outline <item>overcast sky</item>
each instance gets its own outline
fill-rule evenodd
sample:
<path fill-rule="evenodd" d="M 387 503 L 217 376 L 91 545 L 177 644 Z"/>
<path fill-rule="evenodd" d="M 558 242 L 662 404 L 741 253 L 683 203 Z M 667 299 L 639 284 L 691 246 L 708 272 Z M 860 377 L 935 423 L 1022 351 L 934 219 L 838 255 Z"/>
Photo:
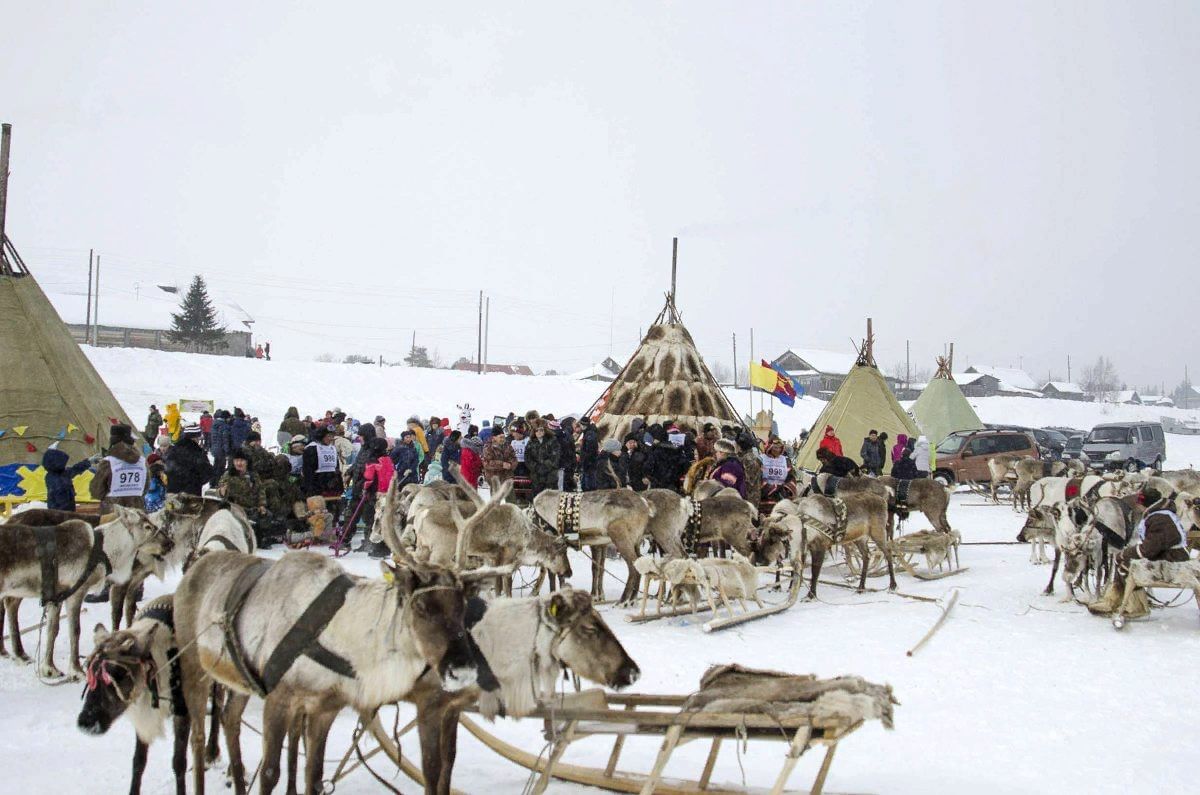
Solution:
<path fill-rule="evenodd" d="M 734 332 L 744 361 L 752 326 L 760 357 L 792 347 L 843 349 L 875 318 L 880 365 L 903 361 L 906 338 L 920 366 L 955 340 L 958 370 L 970 364 L 1022 365 L 1038 380 L 1107 353 L 1130 384 L 1178 383 L 1188 363 L 1196 380 L 1196 278 L 1200 247 L 1200 4 L 1192 2 L 1037 2 L 902 2 L 437 4 L 421 3 L 32 3 L 8 4 L 0 60 L 0 116 L 15 126 L 8 231 L 47 290 L 85 289 L 88 248 L 103 255 L 103 290 L 132 290 L 199 272 L 249 310 L 279 357 L 358 352 L 400 358 L 416 336 L 448 360 L 474 354 L 477 290 L 493 295 L 490 359 L 558 369 L 581 369 L 611 351 L 623 361 L 659 309 L 669 284 L 671 236 L 681 237 L 679 305 L 706 358 L 729 363 Z"/>

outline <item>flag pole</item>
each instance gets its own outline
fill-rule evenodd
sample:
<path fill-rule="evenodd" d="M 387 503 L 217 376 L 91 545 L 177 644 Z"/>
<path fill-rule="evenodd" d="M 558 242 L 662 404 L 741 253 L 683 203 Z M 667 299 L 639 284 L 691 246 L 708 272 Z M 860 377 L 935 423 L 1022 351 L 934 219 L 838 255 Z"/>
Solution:
<path fill-rule="evenodd" d="M 754 412 L 753 405 L 753 395 L 755 387 L 751 378 L 748 382 L 749 390 L 750 409 L 749 414 L 751 425 L 753 425 L 753 416 Z M 752 368 L 754 361 L 754 336 L 753 327 L 750 330 L 750 363 Z"/>

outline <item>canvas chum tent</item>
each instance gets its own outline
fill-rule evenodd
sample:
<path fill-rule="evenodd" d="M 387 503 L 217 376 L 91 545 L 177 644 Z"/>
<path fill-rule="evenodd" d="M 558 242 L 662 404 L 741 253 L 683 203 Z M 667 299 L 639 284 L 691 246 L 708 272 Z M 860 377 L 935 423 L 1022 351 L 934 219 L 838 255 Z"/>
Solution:
<path fill-rule="evenodd" d="M 888 447 L 894 444 L 899 434 L 905 434 L 911 437 L 919 434 L 918 427 L 900 405 L 875 364 L 872 352 L 873 340 L 868 324 L 868 336 L 854 366 L 844 381 L 815 422 L 797 457 L 797 466 L 816 471 L 820 466 L 816 456 L 826 426 L 832 426 L 842 443 L 844 454 L 861 463 L 859 452 L 862 441 L 872 429 L 889 434 Z M 890 470 L 890 454 L 885 456 L 884 471 Z"/>
<path fill-rule="evenodd" d="M 11 471 L 15 465 L 39 465 L 46 449 L 54 443 L 74 461 L 98 453 L 108 440 L 110 426 L 117 423 L 132 424 L 116 399 L 74 339 L 23 262 L 11 241 L 5 234 L 0 247 L 0 429 L 0 468 Z M 9 128 L 4 124 L 3 169 L 7 164 Z"/>
<path fill-rule="evenodd" d="M 623 438 L 635 418 L 644 418 L 649 425 L 674 420 L 693 427 L 698 432 L 704 423 L 742 426 L 743 422 L 706 366 L 676 309 L 672 295 L 668 295 L 667 302 L 629 361 L 588 411 L 596 425 L 600 438 Z"/>
<path fill-rule="evenodd" d="M 981 429 L 985 427 L 953 378 L 950 367 L 950 360 L 939 356 L 937 373 L 924 389 L 911 408 L 912 414 L 924 434 L 934 448 L 951 433 L 956 431 Z"/>

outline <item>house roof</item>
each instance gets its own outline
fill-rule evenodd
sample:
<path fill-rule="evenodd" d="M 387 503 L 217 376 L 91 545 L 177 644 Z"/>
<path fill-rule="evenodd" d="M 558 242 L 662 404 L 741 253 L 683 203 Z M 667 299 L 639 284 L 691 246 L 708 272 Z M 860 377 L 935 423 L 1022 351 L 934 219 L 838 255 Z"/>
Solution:
<path fill-rule="evenodd" d="M 824 374 L 839 375 L 845 375 L 849 373 L 857 361 L 857 355 L 852 352 L 840 352 L 817 349 L 797 348 L 789 348 L 786 353 L 790 353 L 807 363 L 812 369 Z"/>
<path fill-rule="evenodd" d="M 579 371 L 568 374 L 566 377 L 575 380 L 590 380 L 588 379 L 610 381 L 614 380 L 617 374 L 613 372 L 603 363 L 598 363 Z"/>
<path fill-rule="evenodd" d="M 1044 391 L 1052 386 L 1058 393 L 1075 394 L 1084 394 L 1084 390 L 1077 384 L 1070 382 L 1059 382 L 1049 381 L 1041 389 Z"/>
<path fill-rule="evenodd" d="M 1016 390 L 1025 390 L 1036 391 L 1038 387 L 1032 378 L 1021 369 L 1011 368 L 1002 368 L 987 366 L 970 366 L 967 371 L 977 373 L 991 375 Z"/>
<path fill-rule="evenodd" d="M 99 299 L 98 318 L 100 326 L 166 331 L 173 327 L 173 314 L 178 312 L 182 294 L 168 292 L 158 288 L 149 288 L 133 293 L 113 291 L 102 291 Z M 64 322 L 70 325 L 83 325 L 87 323 L 87 295 L 83 292 L 47 293 L 47 297 Z M 211 296 L 218 315 L 218 322 L 231 331 L 248 329 L 255 321 L 253 317 L 234 301 L 223 297 Z"/>
<path fill-rule="evenodd" d="M 534 375 L 533 369 L 526 365 L 518 365 L 498 364 L 488 363 L 486 366 L 486 373 L 493 373 L 515 375 Z M 466 363 L 455 364 L 451 369 L 458 371 L 478 372 L 478 365 L 472 362 L 464 362 Z"/>
<path fill-rule="evenodd" d="M 988 375 L 983 373 L 961 372 L 963 373 L 952 373 L 954 381 L 960 385 L 971 384 Z"/>
<path fill-rule="evenodd" d="M 1131 402 L 1135 397 L 1140 398 L 1135 390 L 1122 390 L 1117 392 L 1116 391 L 1114 398 L 1115 402 L 1122 403 Z"/>

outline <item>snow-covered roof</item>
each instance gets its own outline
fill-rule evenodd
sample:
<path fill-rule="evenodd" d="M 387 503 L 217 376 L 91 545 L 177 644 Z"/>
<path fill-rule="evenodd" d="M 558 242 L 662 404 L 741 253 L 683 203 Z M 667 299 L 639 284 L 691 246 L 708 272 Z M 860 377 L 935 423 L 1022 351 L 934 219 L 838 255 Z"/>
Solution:
<path fill-rule="evenodd" d="M 597 363 L 588 368 L 568 374 L 566 377 L 574 380 L 602 379 L 608 381 L 614 380 L 616 375 L 601 363 Z"/>
<path fill-rule="evenodd" d="M 986 374 L 981 373 L 961 372 L 961 373 L 952 373 L 954 381 L 960 385 L 964 385 L 974 383 Z"/>
<path fill-rule="evenodd" d="M 809 377 L 819 375 L 819 371 L 815 370 L 784 370 L 788 375 L 794 378 L 798 378 Z"/>
<path fill-rule="evenodd" d="M 1135 390 L 1122 390 L 1114 393 L 1114 402 L 1119 403 L 1129 403 L 1133 402 L 1139 398 Z"/>
<path fill-rule="evenodd" d="M 101 290 L 97 315 L 100 326 L 156 330 L 170 330 L 173 326 L 172 314 L 178 312 L 182 293 L 171 293 L 152 286 L 133 292 Z M 87 321 L 87 292 L 53 292 L 46 295 L 65 324 L 84 325 Z M 218 323 L 233 331 L 248 328 L 255 320 L 233 300 L 213 296 L 213 303 L 217 311 Z"/>
<path fill-rule="evenodd" d="M 1037 391 L 1037 385 L 1031 377 L 1021 369 L 1011 368 L 1002 368 L 987 366 L 972 366 L 968 368 L 968 372 L 986 374 L 994 377 L 1016 390 L 1024 390 Z"/>
<path fill-rule="evenodd" d="M 792 354 L 807 363 L 815 371 L 826 374 L 839 375 L 845 375 L 849 373 L 857 361 L 857 355 L 853 353 L 837 352 L 818 349 L 796 348 L 789 348 L 787 352 Z"/>
<path fill-rule="evenodd" d="M 1048 388 L 1053 387 L 1057 392 L 1067 394 L 1084 394 L 1084 390 L 1077 384 L 1070 382 L 1061 382 L 1049 381 L 1042 388 L 1042 392 Z"/>
<path fill-rule="evenodd" d="M 1143 405 L 1174 406 L 1174 401 L 1169 397 L 1157 395 L 1140 394 L 1139 396 Z"/>

